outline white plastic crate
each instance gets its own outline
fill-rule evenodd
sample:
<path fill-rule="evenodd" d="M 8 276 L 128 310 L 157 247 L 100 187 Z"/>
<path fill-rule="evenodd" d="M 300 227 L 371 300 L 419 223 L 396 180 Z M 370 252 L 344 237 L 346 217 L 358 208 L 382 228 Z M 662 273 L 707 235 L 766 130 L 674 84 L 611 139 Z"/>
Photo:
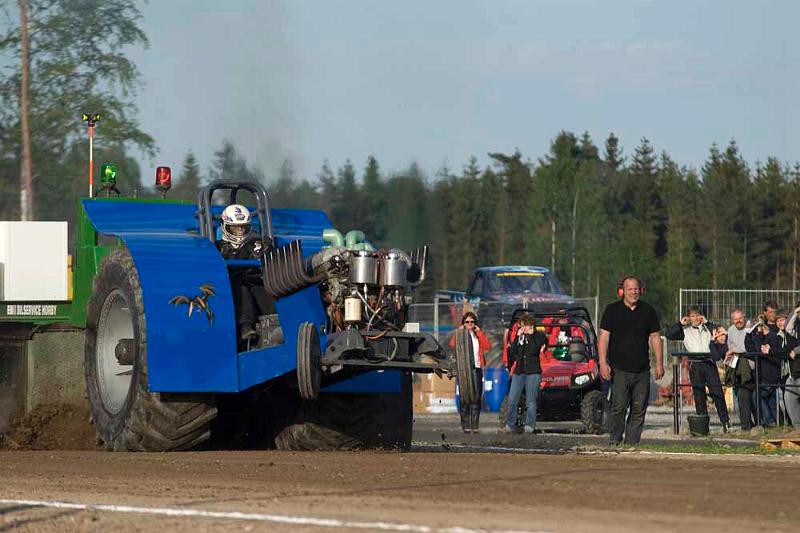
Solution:
<path fill-rule="evenodd" d="M 68 222 L 7 222 L 0 222 L 0 301 L 12 302 L 63 301 L 68 300 Z"/>

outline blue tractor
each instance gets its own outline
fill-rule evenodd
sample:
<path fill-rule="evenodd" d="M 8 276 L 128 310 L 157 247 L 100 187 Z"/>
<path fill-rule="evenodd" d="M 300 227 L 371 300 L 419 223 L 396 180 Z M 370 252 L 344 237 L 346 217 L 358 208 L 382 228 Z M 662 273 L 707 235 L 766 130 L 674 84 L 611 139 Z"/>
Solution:
<path fill-rule="evenodd" d="M 395 249 L 374 250 L 359 231 L 340 236 L 322 210 L 271 209 L 264 186 L 253 182 L 215 181 L 201 190 L 197 204 L 177 201 L 116 198 L 86 198 L 79 202 L 79 219 L 85 219 L 77 247 L 89 250 L 75 264 L 76 296 L 85 293 L 85 376 L 91 416 L 100 438 L 107 450 L 167 451 L 194 448 L 201 445 L 271 447 L 282 449 L 337 449 L 355 447 L 409 448 L 412 434 L 411 372 L 433 372 L 459 378 L 462 401 L 469 401 L 479 384 L 472 382 L 472 342 L 459 335 L 455 355 L 449 356 L 436 340 L 405 319 L 412 289 L 426 278 L 427 246 L 411 252 Z M 253 229 L 265 246 L 259 259 L 224 259 L 217 246 L 220 214 L 225 204 L 241 203 L 245 195 L 255 201 Z M 241 346 L 230 276 L 238 269 L 256 269 L 267 295 L 274 301 L 274 312 L 259 316 L 257 343 Z M 79 288 L 80 270 L 95 261 L 91 287 Z"/>

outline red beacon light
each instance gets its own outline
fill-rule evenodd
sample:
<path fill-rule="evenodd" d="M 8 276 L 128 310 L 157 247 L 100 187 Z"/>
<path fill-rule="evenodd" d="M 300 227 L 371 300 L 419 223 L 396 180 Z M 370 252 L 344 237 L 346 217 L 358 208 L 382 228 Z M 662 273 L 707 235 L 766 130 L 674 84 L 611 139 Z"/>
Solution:
<path fill-rule="evenodd" d="M 167 166 L 159 166 L 156 170 L 156 189 L 161 192 L 161 197 L 164 198 L 166 197 L 166 193 L 171 187 L 171 168 Z"/>

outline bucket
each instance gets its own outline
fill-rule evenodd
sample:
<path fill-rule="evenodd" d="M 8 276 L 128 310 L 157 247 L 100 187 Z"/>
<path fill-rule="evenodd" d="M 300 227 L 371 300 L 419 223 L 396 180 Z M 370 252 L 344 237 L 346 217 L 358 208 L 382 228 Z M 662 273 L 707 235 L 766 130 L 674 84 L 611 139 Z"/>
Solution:
<path fill-rule="evenodd" d="M 489 367 L 484 369 L 483 374 L 483 410 L 490 412 L 499 412 L 503 401 L 509 392 L 509 376 L 507 370 L 503 367 Z M 456 383 L 455 395 L 456 409 L 460 411 L 460 396 L 458 384 Z"/>
<path fill-rule="evenodd" d="M 704 437 L 709 435 L 709 415 L 688 415 L 689 430 L 691 435 L 697 437 Z"/>
<path fill-rule="evenodd" d="M 509 376 L 507 370 L 503 367 L 491 367 L 484 370 L 484 402 L 489 412 L 499 412 L 503 401 L 509 390 Z"/>

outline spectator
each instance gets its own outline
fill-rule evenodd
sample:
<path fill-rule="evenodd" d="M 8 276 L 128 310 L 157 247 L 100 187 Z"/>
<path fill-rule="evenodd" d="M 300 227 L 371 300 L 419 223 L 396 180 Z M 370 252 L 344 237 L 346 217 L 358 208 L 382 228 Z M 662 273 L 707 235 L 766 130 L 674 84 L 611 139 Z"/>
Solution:
<path fill-rule="evenodd" d="M 462 400 L 460 404 L 460 414 L 462 430 L 466 433 L 478 433 L 483 390 L 483 370 L 486 366 L 485 357 L 486 352 L 491 348 L 491 344 L 487 337 L 478 324 L 476 314 L 468 311 L 462 317 L 461 325 L 457 331 L 465 329 L 469 331 L 473 345 L 474 365 L 474 383 L 478 384 L 478 398 L 476 403 L 468 404 Z M 451 349 L 455 347 L 456 335 L 452 335 L 450 342 Z"/>
<path fill-rule="evenodd" d="M 745 345 L 748 352 L 763 354 L 758 358 L 756 366 L 758 381 L 760 386 L 755 395 L 755 399 L 760 409 L 760 419 L 756 422 L 762 426 L 770 427 L 776 425 L 776 400 L 775 396 L 780 376 L 780 363 L 773 358 L 764 356 L 764 347 L 769 345 L 771 337 L 779 332 L 776 322 L 777 303 L 770 300 L 765 303 L 756 326 L 745 338 Z"/>
<path fill-rule="evenodd" d="M 501 428 L 501 432 L 514 432 L 516 427 L 518 411 L 516 407 L 524 390 L 526 394 L 526 418 L 524 428 L 526 432 L 534 433 L 537 419 L 537 404 L 542 375 L 541 358 L 547 347 L 547 339 L 544 333 L 535 330 L 535 322 L 532 316 L 524 315 L 520 319 L 516 337 L 509 336 L 507 367 L 511 376 L 511 384 L 508 401 L 509 411 L 507 425 Z"/>
<path fill-rule="evenodd" d="M 769 326 L 765 327 L 762 337 L 761 353 L 765 355 L 761 360 L 762 364 L 761 383 L 761 393 L 762 421 L 764 426 L 773 426 L 777 423 L 776 393 L 781 377 L 781 363 L 784 358 L 797 347 L 798 343 L 796 338 L 786 332 L 785 328 L 787 313 L 781 309 L 774 312 L 776 331 L 772 331 Z"/>
<path fill-rule="evenodd" d="M 757 398 L 753 394 L 755 387 L 754 377 L 755 361 L 738 355 L 747 352 L 745 340 L 755 327 L 748 322 L 742 309 L 737 308 L 732 311 L 731 316 L 732 325 L 729 327 L 727 336 L 728 350 L 726 354 L 725 364 L 734 368 L 734 374 L 733 385 L 739 411 L 740 423 L 742 431 L 749 431 L 755 422 L 755 402 Z"/>
<path fill-rule="evenodd" d="M 743 430 L 750 430 L 754 424 L 758 424 L 756 417 L 756 401 L 758 401 L 758 395 L 754 394 L 755 388 L 754 374 L 756 365 L 755 359 L 738 356 L 747 352 L 748 338 L 756 327 L 747 320 L 743 311 L 739 308 L 735 308 L 731 314 L 732 325 L 728 328 L 728 342 L 729 352 L 726 356 L 729 364 L 735 364 L 734 387 L 734 393 L 737 398 L 737 405 L 739 409 L 740 423 Z"/>
<path fill-rule="evenodd" d="M 798 355 L 800 348 L 797 348 L 789 353 L 789 368 L 790 374 L 786 381 L 786 386 L 784 396 L 784 402 L 786 406 L 786 410 L 793 426 L 800 429 L 800 358 Z M 800 302 L 798 302 L 794 311 L 786 324 L 786 331 L 797 339 L 800 332 L 800 320 L 797 319 L 800 315 Z"/>
<path fill-rule="evenodd" d="M 611 381 L 611 413 L 609 419 L 609 438 L 612 445 L 622 443 L 623 431 L 626 445 L 637 445 L 640 440 L 648 403 L 650 382 L 650 362 L 648 344 L 653 348 L 656 356 L 655 379 L 662 379 L 664 372 L 659 318 L 654 308 L 640 299 L 643 287 L 641 281 L 637 277 L 627 276 L 618 284 L 619 301 L 607 306 L 603 314 L 598 342 L 600 369 L 603 379 Z M 630 411 L 626 422 L 625 415 L 629 407 Z"/>
<path fill-rule="evenodd" d="M 716 362 L 723 359 L 725 353 L 709 352 L 714 336 L 712 332 L 717 328 L 706 320 L 698 306 L 689 306 L 687 315 L 668 329 L 666 335 L 667 339 L 683 341 L 686 351 L 692 353 L 711 354 L 703 359 L 694 359 L 690 360 L 689 378 L 695 403 L 695 410 L 698 415 L 708 415 L 706 388 L 707 386 L 715 405 L 722 426 L 723 432 L 727 433 L 729 425 L 729 418 L 726 404 L 719 377 L 719 373 Z"/>

